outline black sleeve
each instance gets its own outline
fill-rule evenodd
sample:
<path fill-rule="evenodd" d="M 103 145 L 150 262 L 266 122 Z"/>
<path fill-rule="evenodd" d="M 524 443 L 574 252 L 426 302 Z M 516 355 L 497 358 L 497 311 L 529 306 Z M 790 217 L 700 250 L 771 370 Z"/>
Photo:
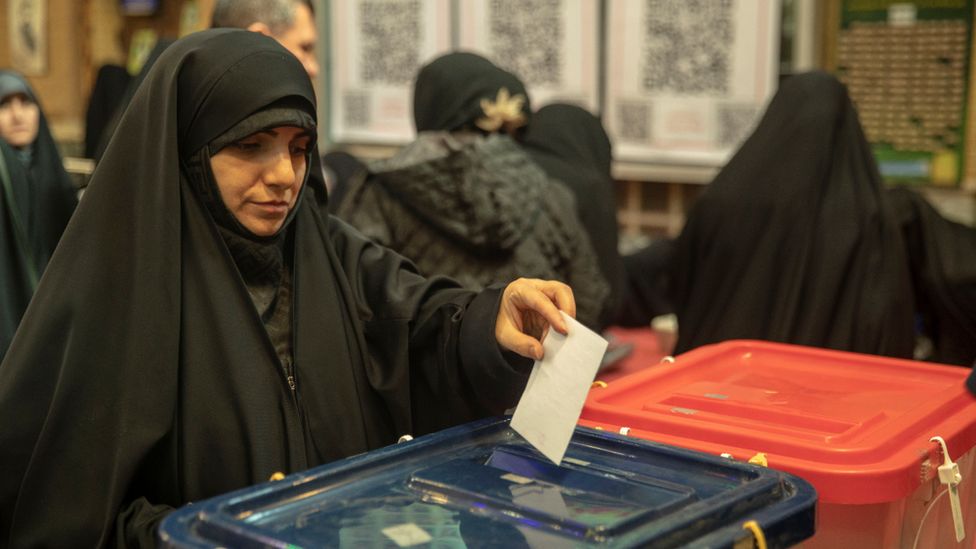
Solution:
<path fill-rule="evenodd" d="M 157 532 L 159 525 L 168 514 L 173 511 L 172 507 L 164 505 L 153 505 L 144 498 L 140 497 L 127 506 L 119 515 L 116 525 L 115 538 L 111 544 L 120 549 L 129 548 L 153 548 L 157 546 Z"/>
<path fill-rule="evenodd" d="M 424 278 L 410 261 L 389 249 L 373 243 L 347 224 L 333 217 L 329 219 L 330 235 L 343 269 L 346 273 L 364 330 L 371 364 L 369 375 L 371 386 L 380 393 L 394 414 L 407 413 L 410 419 L 397 427 L 417 435 L 478 418 L 502 413 L 516 402 L 527 379 L 527 362 L 501 351 L 496 341 L 494 328 L 502 290 L 494 286 L 479 293 L 461 288 L 455 281 L 445 277 Z"/>

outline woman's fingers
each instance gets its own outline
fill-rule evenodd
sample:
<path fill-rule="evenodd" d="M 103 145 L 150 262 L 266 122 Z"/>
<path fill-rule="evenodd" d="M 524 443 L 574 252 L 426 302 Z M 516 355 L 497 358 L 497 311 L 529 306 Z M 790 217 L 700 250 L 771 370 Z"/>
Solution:
<path fill-rule="evenodd" d="M 502 301 L 496 321 L 496 338 L 501 346 L 529 358 L 542 359 L 543 349 L 541 342 L 550 326 L 562 334 L 568 334 L 568 326 L 560 311 L 561 310 L 572 317 L 576 314 L 575 300 L 571 288 L 562 282 L 520 278 L 507 286 L 503 292 Z"/>
<path fill-rule="evenodd" d="M 565 321 L 561 316 L 554 300 L 557 293 L 557 289 L 548 285 L 545 281 L 525 279 L 520 279 L 512 283 L 513 290 L 510 295 L 515 309 L 521 313 L 523 322 L 534 312 L 540 316 L 558 331 L 563 334 L 567 333 L 567 327 Z M 562 300 L 566 299 L 565 292 L 562 292 Z"/>

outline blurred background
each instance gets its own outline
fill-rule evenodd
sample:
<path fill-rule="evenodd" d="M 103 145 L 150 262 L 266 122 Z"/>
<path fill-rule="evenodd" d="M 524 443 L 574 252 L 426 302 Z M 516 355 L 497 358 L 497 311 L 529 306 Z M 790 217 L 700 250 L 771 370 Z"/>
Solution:
<path fill-rule="evenodd" d="M 452 48 L 476 51 L 518 74 L 526 82 L 534 109 L 554 100 L 578 102 L 601 116 L 613 140 L 622 252 L 642 246 L 653 237 L 678 234 L 690 204 L 752 128 L 780 79 L 796 72 L 820 68 L 837 74 L 848 85 L 887 182 L 918 187 L 947 217 L 973 225 L 976 215 L 976 143 L 972 60 L 974 0 L 934 0 L 911 2 L 866 0 L 316 0 L 318 78 L 321 150 L 345 150 L 365 159 L 388 156 L 413 138 L 411 103 L 412 80 L 421 64 Z M 111 80 L 134 76 L 159 38 L 174 38 L 209 26 L 213 0 L 1 0 L 0 67 L 11 67 L 25 74 L 38 93 L 68 167 L 81 184 L 92 168 L 90 134 L 103 98 L 92 98 L 97 79 L 103 78 L 111 96 Z"/>

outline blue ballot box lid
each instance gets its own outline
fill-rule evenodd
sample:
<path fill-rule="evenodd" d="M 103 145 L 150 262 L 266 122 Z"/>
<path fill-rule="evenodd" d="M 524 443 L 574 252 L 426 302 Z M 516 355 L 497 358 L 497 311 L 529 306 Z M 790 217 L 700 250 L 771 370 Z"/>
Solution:
<path fill-rule="evenodd" d="M 786 547 L 813 535 L 816 491 L 802 479 L 782 472 L 692 451 L 579 427 L 560 466 L 552 464 L 509 428 L 509 418 L 495 418 L 464 425 L 333 463 L 183 507 L 164 519 L 158 534 L 163 546 L 178 548 L 247 547 L 537 547 L 541 546 L 660 547 L 730 547 L 756 536 L 763 536 L 767 547 Z"/>

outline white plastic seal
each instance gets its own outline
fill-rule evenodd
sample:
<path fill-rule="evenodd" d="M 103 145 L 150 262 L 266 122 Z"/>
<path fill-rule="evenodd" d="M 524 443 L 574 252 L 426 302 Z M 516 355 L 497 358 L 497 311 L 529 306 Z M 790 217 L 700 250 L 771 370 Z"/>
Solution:
<path fill-rule="evenodd" d="M 938 467 L 938 473 L 941 484 L 946 484 L 949 495 L 956 537 L 957 542 L 961 542 L 965 537 L 965 529 L 959 496 L 958 484 L 963 480 L 957 463 L 954 463 L 950 458 L 946 444 L 943 438 L 939 436 L 930 438 L 930 442 L 938 442 L 941 446 L 942 451 L 944 458 L 944 464 Z"/>

